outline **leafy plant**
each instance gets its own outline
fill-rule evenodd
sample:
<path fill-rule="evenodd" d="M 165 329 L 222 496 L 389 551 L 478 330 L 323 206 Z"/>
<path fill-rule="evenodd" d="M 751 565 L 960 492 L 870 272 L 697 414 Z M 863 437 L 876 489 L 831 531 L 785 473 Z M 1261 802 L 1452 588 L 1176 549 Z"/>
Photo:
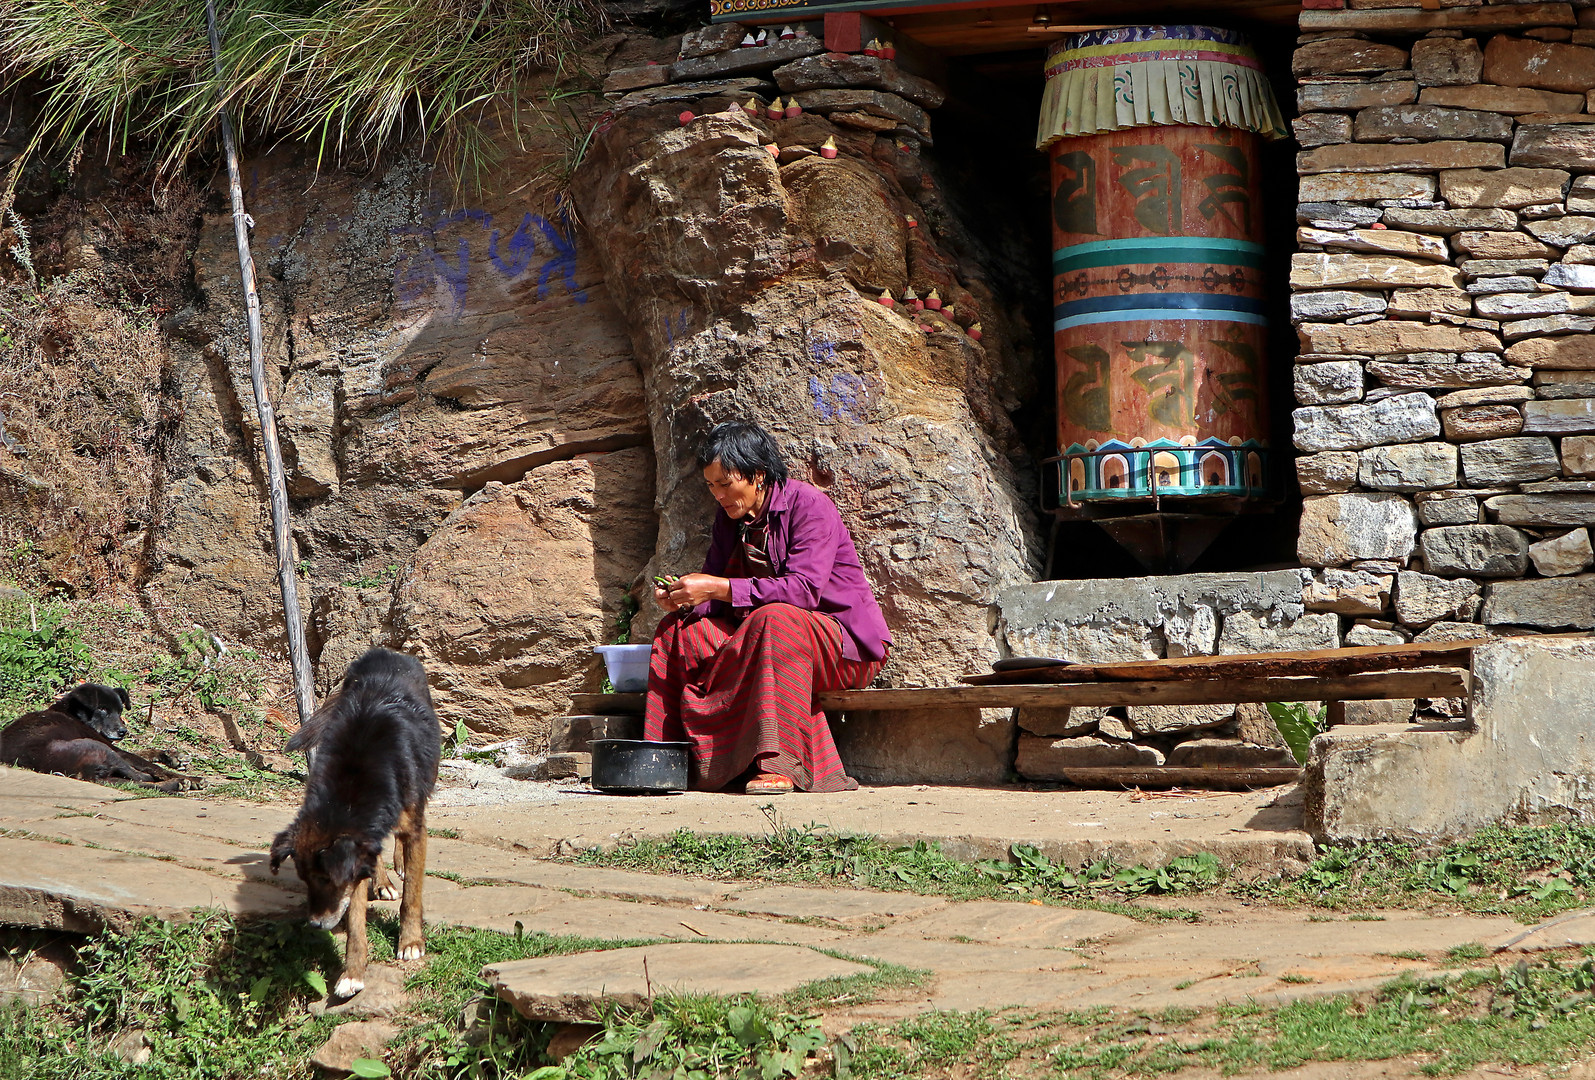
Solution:
<path fill-rule="evenodd" d="M 159 697 L 170 705 L 191 694 L 207 710 L 243 710 L 262 690 L 261 677 L 246 664 L 259 657 L 252 650 L 241 647 L 228 648 L 218 637 L 196 628 L 177 635 L 177 652 L 158 659 L 149 675 L 149 681 L 160 687 Z"/>
<path fill-rule="evenodd" d="M 365 571 L 362 566 L 362 573 L 357 577 L 344 582 L 345 585 L 362 589 L 378 587 L 389 584 L 396 579 L 400 571 L 400 565 L 393 563 L 389 563 L 380 571 Z"/>
<path fill-rule="evenodd" d="M 1595 960 L 1589 959 L 1570 969 L 1564 969 L 1554 958 L 1542 966 L 1531 966 L 1526 957 L 1503 973 L 1491 1001 L 1491 1011 L 1508 1018 L 1525 1013 L 1537 1022 L 1548 1013 L 1566 1014 L 1591 1008 L 1595 1001 Z"/>
<path fill-rule="evenodd" d="M 800 1076 L 809 1057 L 828 1043 L 815 1014 L 793 1015 L 779 1012 L 757 999 L 684 996 L 660 996 L 647 1009 L 632 1015 L 616 1014 L 607 1019 L 602 1038 L 579 1049 L 561 1065 L 538 1070 L 539 1080 L 628 1080 L 640 1076 L 680 1077 L 684 1080 L 708 1080 L 715 1077 L 739 1077 L 743 1080 L 778 1080 Z"/>
<path fill-rule="evenodd" d="M 0 719 L 7 721 L 25 711 L 40 707 L 87 673 L 91 662 L 89 649 L 77 627 L 70 622 L 67 606 L 58 602 L 37 603 L 25 598 L 0 600 Z"/>
<path fill-rule="evenodd" d="M 1327 706 L 1321 706 L 1315 711 L 1309 703 L 1291 703 L 1269 702 L 1265 706 L 1298 765 L 1306 765 L 1310 740 L 1325 729 L 1327 718 Z"/>
<path fill-rule="evenodd" d="M 25 223 L 12 207 L 6 206 L 4 218 L 10 221 L 17 239 L 10 247 L 10 254 L 19 267 L 27 274 L 30 283 L 37 284 L 37 276 L 32 260 L 31 237 Z"/>
<path fill-rule="evenodd" d="M 1465 895 L 1479 880 L 1483 871 L 1483 862 L 1477 854 L 1469 853 L 1441 854 L 1435 860 L 1420 862 L 1418 870 L 1428 887 L 1435 891 L 1455 895 Z"/>
<path fill-rule="evenodd" d="M 629 644 L 632 622 L 639 610 L 639 603 L 635 596 L 628 592 L 623 595 L 620 609 L 617 613 L 614 623 L 611 644 Z"/>
<path fill-rule="evenodd" d="M 145 918 L 125 934 L 110 933 L 90 940 L 80 951 L 81 970 L 72 976 L 76 992 L 63 1014 L 39 1015 L 39 1010 L 0 1010 L 0 1075 L 62 1080 L 126 1076 L 130 1067 L 104 1048 L 117 1032 L 140 1028 L 149 1043 L 150 1057 L 137 1073 L 152 1080 L 230 1080 L 238 1076 L 308 1077 L 307 1057 L 325 1036 L 331 1021 L 307 1019 L 303 1010 L 313 991 L 306 976 L 321 978 L 338 964 L 331 937 L 300 922 L 238 926 L 220 912 L 209 912 L 185 924 Z"/>

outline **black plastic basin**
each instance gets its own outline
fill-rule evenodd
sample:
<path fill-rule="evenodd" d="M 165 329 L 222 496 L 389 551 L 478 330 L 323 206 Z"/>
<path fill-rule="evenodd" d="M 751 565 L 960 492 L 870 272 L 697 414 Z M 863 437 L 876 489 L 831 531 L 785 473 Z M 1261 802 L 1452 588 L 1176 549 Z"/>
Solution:
<path fill-rule="evenodd" d="M 684 742 L 656 742 L 620 739 L 600 739 L 592 741 L 592 787 L 601 792 L 621 794 L 653 794 L 687 790 L 689 776 L 688 751 L 691 744 Z"/>

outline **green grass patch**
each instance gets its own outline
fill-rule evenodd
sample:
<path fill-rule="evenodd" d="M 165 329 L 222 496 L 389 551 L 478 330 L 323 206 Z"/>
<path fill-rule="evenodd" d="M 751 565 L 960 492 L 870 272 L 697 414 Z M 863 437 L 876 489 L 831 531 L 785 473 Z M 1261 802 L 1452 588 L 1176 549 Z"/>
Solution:
<path fill-rule="evenodd" d="M 853 1075 L 870 1080 L 885 1080 L 948 1073 L 986 1077 L 1001 1075 L 1004 1066 L 1020 1055 L 1026 1039 L 1015 1031 L 1017 1026 L 984 1011 L 966 1013 L 932 1012 L 890 1026 L 868 1025 L 855 1030 L 848 1038 L 855 1048 L 848 1064 Z"/>
<path fill-rule="evenodd" d="M 1539 1068 L 1578 1058 L 1595 1040 L 1595 1009 L 1590 1000 L 1590 961 L 1575 966 L 1553 962 L 1422 979 L 1405 977 L 1368 996 L 1340 996 L 1270 1008 L 1253 1003 L 1210 1010 L 1171 1008 L 1157 1014 L 1122 1014 L 1105 1008 L 1052 1014 L 930 1013 L 893 1025 L 870 1025 L 855 1030 L 851 1037 L 861 1047 L 850 1063 L 854 1076 L 871 1080 L 898 1080 L 926 1076 L 1047 1076 L 1065 1080 L 1117 1080 L 1124 1077 L 1162 1077 L 1197 1069 L 1221 1073 L 1289 1069 L 1311 1062 L 1355 1062 L 1400 1059 L 1417 1072 L 1444 1077 L 1487 1064 Z"/>
<path fill-rule="evenodd" d="M 896 848 L 873 836 L 837 834 L 818 824 L 795 827 L 783 824 L 771 806 L 764 808 L 770 827 L 764 835 L 751 837 L 702 834 L 683 829 L 663 839 L 640 839 L 606 851 L 594 848 L 575 857 L 582 864 L 728 880 L 761 880 L 784 883 L 828 884 L 946 896 L 956 899 L 1031 899 L 1099 909 L 1142 919 L 1194 919 L 1196 913 L 1179 909 L 1153 910 L 1126 903 L 1127 898 L 1203 891 L 1217 885 L 1223 878 L 1218 860 L 1208 853 L 1181 856 L 1160 867 L 1121 867 L 1103 859 L 1075 869 L 1056 863 L 1033 847 L 1015 844 L 1012 861 L 967 862 L 948 857 L 936 842 L 924 841 Z"/>
<path fill-rule="evenodd" d="M 1305 1063 L 1399 1059 L 1434 1076 L 1458 1073 L 1485 1064 L 1540 1068 L 1573 1059 L 1595 1044 L 1595 958 L 1564 958 L 1396 980 L 1372 996 L 1341 996 L 1269 1008 L 1254 1003 L 1211 1010 L 1172 1008 L 1141 1016 L 1100 1008 L 1058 1013 L 929 1012 L 894 1024 L 863 1025 L 843 1037 L 826 1038 L 818 1013 L 913 987 L 923 974 L 869 961 L 870 974 L 819 983 L 777 1000 L 662 995 L 642 1010 L 606 1014 L 599 1037 L 555 1067 L 543 1053 L 557 1027 L 526 1020 L 486 993 L 480 970 L 488 964 L 642 943 L 441 927 L 428 931 L 428 961 L 407 982 L 410 1000 L 400 1039 L 365 1074 L 429 1080 L 796 1080 L 828 1054 L 838 1080 L 906 1080 L 923 1077 L 1153 1077 L 1199 1068 L 1223 1072 L 1288 1069 Z M 310 1080 L 309 1057 L 338 1020 L 308 1010 L 340 968 L 335 937 L 297 922 L 236 924 L 214 911 L 182 925 L 146 919 L 127 934 L 105 936 L 85 944 L 67 996 L 41 1007 L 0 1009 L 0 1076 L 48 1080 L 241 1080 L 245 1077 Z M 370 922 L 373 961 L 393 960 L 397 920 L 383 914 Z M 150 1059 L 134 1067 L 113 1054 L 111 1043 L 131 1030 L 142 1031 Z"/>
<path fill-rule="evenodd" d="M 90 1080 L 137 1075 L 142 1080 L 225 1080 L 246 1076 L 268 1076 L 290 1080 L 311 1075 L 307 1057 L 325 1038 L 332 1022 L 310 1017 L 303 1006 L 320 995 L 339 962 L 330 935 L 297 922 L 239 926 L 214 911 L 180 925 L 147 918 L 126 935 L 103 935 L 80 949 L 81 970 L 72 975 L 72 997 L 45 1007 L 0 1009 L 0 1076 L 52 1080 Z M 150 1049 L 148 1061 L 134 1070 L 111 1051 L 112 1039 L 132 1029 L 141 1029 Z"/>
<path fill-rule="evenodd" d="M 1304 902 L 1332 909 L 1444 905 L 1483 914 L 1510 914 L 1529 922 L 1590 903 L 1595 894 L 1595 825 L 1559 824 L 1544 826 L 1492 826 L 1467 839 L 1436 850 L 1399 843 L 1369 843 L 1326 849 L 1299 877 L 1268 880 L 1235 890 L 1273 902 Z"/>
<path fill-rule="evenodd" d="M 758 1080 L 797 1076 L 807 1055 L 828 1042 L 818 1031 L 818 1009 L 866 1002 L 884 992 L 919 986 L 927 973 L 824 949 L 830 955 L 868 966 L 868 973 L 817 981 L 773 1001 L 745 997 L 659 996 L 650 1007 L 634 1013 L 613 1011 L 604 1019 L 604 1035 L 566 1061 L 560 1070 L 540 1074 L 539 1080 L 668 1075 L 711 1077 L 746 1076 L 745 1069 L 754 1068 Z M 486 994 L 490 988 L 478 975 L 484 965 L 526 958 L 652 943 L 648 941 L 612 941 L 443 927 L 429 932 L 427 968 L 407 982 L 420 1017 L 388 1056 L 396 1075 L 433 1078 L 525 1076 L 544 1066 L 543 1051 L 558 1025 L 528 1021 Z M 386 917 L 376 925 L 390 951 L 396 939 L 396 921 Z M 457 1021 L 463 1011 L 472 1019 L 463 1033 Z"/>

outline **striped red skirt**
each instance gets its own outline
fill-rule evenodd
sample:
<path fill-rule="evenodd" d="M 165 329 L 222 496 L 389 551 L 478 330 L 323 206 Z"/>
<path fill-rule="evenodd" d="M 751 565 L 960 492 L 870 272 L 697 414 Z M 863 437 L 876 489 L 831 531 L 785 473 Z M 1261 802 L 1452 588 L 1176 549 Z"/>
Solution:
<path fill-rule="evenodd" d="M 690 742 L 691 788 L 718 791 L 753 771 L 788 776 L 799 790 L 826 792 L 855 789 L 858 783 L 846 774 L 823 712 L 814 707 L 815 692 L 866 687 L 882 667 L 883 661 L 851 661 L 842 656 L 842 628 L 833 618 L 786 604 L 767 604 L 754 609 L 741 623 L 728 618 L 666 616 L 656 631 L 651 656 L 644 739 Z"/>

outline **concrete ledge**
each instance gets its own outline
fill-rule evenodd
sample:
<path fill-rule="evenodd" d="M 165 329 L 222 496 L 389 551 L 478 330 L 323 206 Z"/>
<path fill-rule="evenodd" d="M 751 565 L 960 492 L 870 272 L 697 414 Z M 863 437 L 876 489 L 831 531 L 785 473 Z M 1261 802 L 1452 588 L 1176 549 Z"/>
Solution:
<path fill-rule="evenodd" d="M 1491 824 L 1595 820 L 1595 640 L 1526 638 L 1498 639 L 1475 649 L 1473 661 L 1472 727 L 1444 725 L 1425 728 L 1379 725 L 1333 730 L 1314 739 L 1304 778 L 1304 825 L 1318 843 L 1386 839 L 1432 842 L 1459 839 Z"/>

